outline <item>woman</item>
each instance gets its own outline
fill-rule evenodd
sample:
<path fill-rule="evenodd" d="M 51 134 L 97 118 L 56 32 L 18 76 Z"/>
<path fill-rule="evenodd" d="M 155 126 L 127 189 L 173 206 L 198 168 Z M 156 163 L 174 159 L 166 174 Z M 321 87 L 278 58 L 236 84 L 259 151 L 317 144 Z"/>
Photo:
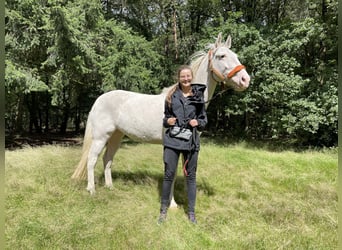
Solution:
<path fill-rule="evenodd" d="M 163 122 L 163 125 L 166 129 L 163 139 L 164 151 L 164 177 L 163 181 L 161 202 L 160 215 L 158 223 L 162 223 L 166 219 L 167 209 L 169 207 L 170 199 L 169 201 L 172 183 L 175 177 L 180 153 L 184 158 L 184 164 L 183 168 L 186 178 L 188 202 L 188 217 L 191 223 L 197 223 L 195 216 L 196 188 L 196 176 L 198 155 L 200 147 L 199 137 L 196 131 L 203 129 L 207 123 L 207 117 L 205 109 L 204 94 L 206 86 L 202 84 L 192 84 L 193 74 L 190 66 L 182 65 L 177 72 L 178 82 L 169 92 L 166 97 Z"/>

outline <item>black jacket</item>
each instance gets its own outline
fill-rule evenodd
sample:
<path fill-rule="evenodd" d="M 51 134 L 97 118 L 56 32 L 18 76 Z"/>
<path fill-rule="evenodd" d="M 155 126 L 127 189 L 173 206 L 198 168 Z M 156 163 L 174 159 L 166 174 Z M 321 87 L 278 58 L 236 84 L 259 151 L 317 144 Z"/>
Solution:
<path fill-rule="evenodd" d="M 164 116 L 163 121 L 163 126 L 167 129 L 165 133 L 163 138 L 163 142 L 164 146 L 180 150 L 189 150 L 193 149 L 198 151 L 200 147 L 200 142 L 199 137 L 197 131 L 194 138 L 188 141 L 170 136 L 169 132 L 170 126 L 167 122 L 168 118 L 173 117 L 177 117 L 176 126 L 193 130 L 193 128 L 189 124 L 190 119 L 195 119 L 198 121 L 198 125 L 196 128 L 200 131 L 204 129 L 207 123 L 207 115 L 205 109 L 204 92 L 207 86 L 200 84 L 192 84 L 192 89 L 193 95 L 188 97 L 184 97 L 181 90 L 178 85 L 176 90 L 173 94 L 171 98 L 171 108 L 165 100 Z"/>

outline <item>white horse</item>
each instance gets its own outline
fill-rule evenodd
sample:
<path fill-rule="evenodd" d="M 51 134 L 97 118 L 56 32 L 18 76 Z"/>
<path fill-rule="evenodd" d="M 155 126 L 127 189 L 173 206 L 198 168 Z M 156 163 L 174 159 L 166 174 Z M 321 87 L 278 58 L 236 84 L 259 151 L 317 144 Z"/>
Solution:
<path fill-rule="evenodd" d="M 86 175 L 86 168 L 88 180 L 87 189 L 91 194 L 95 194 L 94 168 L 99 155 L 106 145 L 106 150 L 103 156 L 105 183 L 105 187 L 112 188 L 112 176 L 111 169 L 113 158 L 121 143 L 122 138 L 126 135 L 132 140 L 153 143 L 162 143 L 163 129 L 162 124 L 162 120 L 164 113 L 164 104 L 166 95 L 170 87 L 163 90 L 161 94 L 157 95 L 150 95 L 120 90 L 116 90 L 105 93 L 98 97 L 91 109 L 88 118 L 84 137 L 82 157 L 72 177 L 75 179 L 85 179 Z M 214 44 L 209 45 L 209 52 L 197 52 L 190 64 L 193 70 L 194 77 L 192 82 L 203 84 L 207 86 L 205 93 L 205 100 L 208 104 L 214 93 L 217 83 L 221 82 L 237 91 L 244 91 L 249 85 L 250 78 L 243 65 L 240 63 L 236 54 L 230 50 L 231 40 L 230 35 L 225 42 L 221 43 L 222 38 L 220 33 Z M 173 198 L 173 188 L 170 196 L 171 206 L 177 206 Z"/>

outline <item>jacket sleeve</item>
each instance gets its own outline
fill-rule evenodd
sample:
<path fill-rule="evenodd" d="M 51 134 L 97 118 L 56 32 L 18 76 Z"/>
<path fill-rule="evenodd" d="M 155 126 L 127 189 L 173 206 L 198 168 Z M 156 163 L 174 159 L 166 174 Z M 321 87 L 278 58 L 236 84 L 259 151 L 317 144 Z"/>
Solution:
<path fill-rule="evenodd" d="M 207 124 L 208 123 L 206 110 L 205 109 L 205 103 L 204 105 L 203 103 L 202 108 L 199 114 L 197 115 L 198 127 L 199 130 L 203 130 Z"/>
<path fill-rule="evenodd" d="M 167 128 L 171 127 L 167 122 L 168 118 L 173 117 L 171 109 L 168 104 L 167 101 L 165 101 L 164 106 L 164 114 L 163 123 L 163 127 Z"/>

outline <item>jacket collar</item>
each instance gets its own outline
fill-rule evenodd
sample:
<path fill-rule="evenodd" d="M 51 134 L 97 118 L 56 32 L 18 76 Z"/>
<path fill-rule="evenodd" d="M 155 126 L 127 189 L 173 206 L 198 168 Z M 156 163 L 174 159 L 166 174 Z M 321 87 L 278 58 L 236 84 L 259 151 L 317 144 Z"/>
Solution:
<path fill-rule="evenodd" d="M 204 92 L 207 87 L 206 86 L 206 85 L 194 83 L 192 84 L 191 84 L 193 95 L 189 97 L 190 100 L 196 102 L 200 103 L 204 103 Z M 181 90 L 180 85 L 178 85 L 177 89 L 174 94 L 177 97 L 184 98 Z"/>

